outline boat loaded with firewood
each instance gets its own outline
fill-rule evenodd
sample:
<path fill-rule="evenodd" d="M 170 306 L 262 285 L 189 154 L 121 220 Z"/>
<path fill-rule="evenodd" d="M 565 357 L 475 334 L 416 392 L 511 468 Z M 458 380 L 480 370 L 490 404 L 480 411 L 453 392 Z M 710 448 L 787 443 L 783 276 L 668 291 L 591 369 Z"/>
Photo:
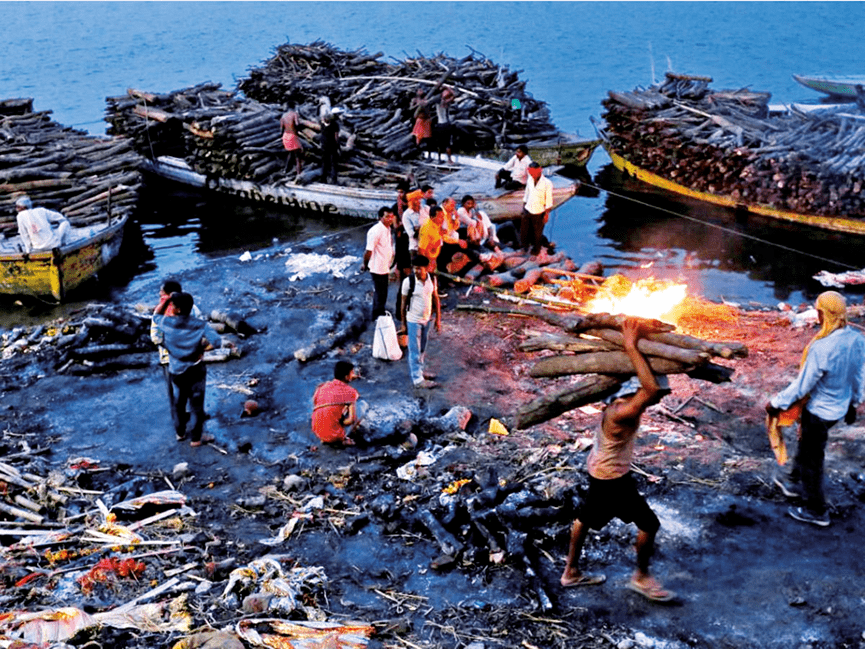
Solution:
<path fill-rule="evenodd" d="M 527 93 L 517 74 L 473 55 L 457 60 L 441 55 L 389 65 L 361 52 L 344 52 L 322 43 L 281 46 L 273 58 L 238 83 L 238 92 L 226 91 L 210 83 L 162 94 L 130 89 L 125 96 L 109 97 L 106 116 L 111 134 L 127 136 L 147 162 L 145 169 L 165 177 L 245 199 L 328 214 L 374 218 L 382 205 L 394 203 L 397 183 L 436 186 L 439 198 L 472 194 L 494 220 L 520 215 L 520 195 L 494 188 L 494 175 L 503 162 L 451 155 L 452 164 L 441 163 L 448 157 L 423 157 L 424 150 L 436 148 L 426 143 L 419 147 L 412 132 L 414 112 L 411 102 L 421 92 L 433 117 L 445 89 L 453 90 L 455 98 L 449 109 L 456 151 L 496 151 L 505 157 L 522 143 L 544 162 L 585 164 L 600 141 L 562 134 L 550 121 L 547 107 Z M 340 154 L 337 184 L 322 183 L 321 115 L 338 110 Z M 298 135 L 304 151 L 303 171 L 298 175 L 287 167 L 279 120 L 288 102 L 299 116 Z M 554 175 L 554 167 L 546 171 L 554 179 L 556 205 L 575 195 L 576 183 Z"/>
<path fill-rule="evenodd" d="M 137 203 L 141 179 L 140 156 L 133 151 L 127 139 L 97 138 L 54 122 L 49 111 L 33 112 L 31 98 L 0 100 L 0 118 L 3 122 L 0 137 L 0 262 L 0 294 L 13 295 L 48 296 L 62 302 L 67 293 L 95 275 L 118 255 L 126 222 Z M 48 251 L 25 253 L 17 228 L 15 201 L 26 193 L 34 205 L 61 212 L 69 221 L 72 227 L 66 244 Z"/>
<path fill-rule="evenodd" d="M 721 206 L 753 213 L 781 221 L 865 236 L 865 115 L 851 104 L 810 111 L 797 110 L 795 103 L 781 114 L 770 114 L 768 107 L 770 93 L 747 90 L 715 90 L 710 88 L 711 78 L 668 73 L 663 83 L 630 92 L 611 92 L 605 101 L 605 124 L 597 129 L 616 168 L 653 186 Z"/>

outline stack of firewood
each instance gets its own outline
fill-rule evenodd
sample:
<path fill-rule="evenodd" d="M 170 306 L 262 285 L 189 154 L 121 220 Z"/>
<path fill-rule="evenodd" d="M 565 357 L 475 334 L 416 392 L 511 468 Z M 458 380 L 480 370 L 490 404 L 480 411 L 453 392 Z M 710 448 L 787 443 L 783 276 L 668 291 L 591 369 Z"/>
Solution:
<path fill-rule="evenodd" d="M 465 150 L 510 149 L 521 143 L 555 138 L 560 134 L 551 122 L 548 107 L 528 94 L 518 72 L 496 64 L 477 51 L 459 60 L 442 54 L 431 57 L 418 56 L 393 63 L 381 62 L 382 52 L 370 56 L 362 50 L 346 52 L 320 41 L 307 45 L 283 44 L 262 67 L 250 69 L 248 77 L 238 82 L 238 88 L 248 97 L 264 102 L 301 104 L 327 96 L 333 105 L 346 108 L 349 114 L 363 115 L 364 125 L 355 131 L 379 142 L 384 155 L 401 157 L 412 154 L 410 134 L 413 123 L 412 99 L 420 88 L 429 101 L 432 113 L 444 87 L 453 88 L 456 98 L 451 107 L 451 117 L 455 126 L 458 146 Z M 389 124 L 389 129 L 381 129 L 382 124 Z"/>
<path fill-rule="evenodd" d="M 546 421 L 575 408 L 598 401 L 614 392 L 635 370 L 624 349 L 621 329 L 622 317 L 605 314 L 564 314 L 540 307 L 518 308 L 483 307 L 479 310 L 533 317 L 561 328 L 563 333 L 538 333 L 526 340 L 521 347 L 524 351 L 554 351 L 536 362 L 530 373 L 534 378 L 553 378 L 579 375 L 583 377 L 562 389 L 550 393 L 520 408 L 515 421 L 516 428 L 525 428 Z M 646 357 L 654 373 L 662 375 L 682 373 L 691 377 L 716 383 L 729 381 L 734 371 L 729 367 L 713 362 L 712 358 L 733 359 L 747 356 L 747 347 L 741 343 L 708 341 L 674 332 L 674 326 L 655 320 L 643 320 L 643 329 L 648 332 L 638 342 L 638 348 Z"/>
<path fill-rule="evenodd" d="M 109 211 L 114 215 L 130 213 L 137 203 L 140 175 L 137 169 L 141 159 L 126 140 L 97 138 L 54 122 L 49 111 L 32 112 L 32 99 L 11 99 L 0 101 L 0 232 L 17 228 L 14 203 L 21 194 L 29 194 L 34 204 L 62 212 L 75 227 L 105 221 Z"/>
<path fill-rule="evenodd" d="M 854 105 L 808 113 L 791 108 L 790 114 L 768 117 L 769 93 L 745 90 L 713 91 L 708 87 L 711 79 L 668 74 L 663 84 L 631 92 L 611 92 L 604 102 L 608 136 L 613 150 L 626 153 L 633 164 L 689 188 L 797 212 L 826 215 L 865 215 L 865 200 L 860 195 L 865 175 L 865 123 Z"/>

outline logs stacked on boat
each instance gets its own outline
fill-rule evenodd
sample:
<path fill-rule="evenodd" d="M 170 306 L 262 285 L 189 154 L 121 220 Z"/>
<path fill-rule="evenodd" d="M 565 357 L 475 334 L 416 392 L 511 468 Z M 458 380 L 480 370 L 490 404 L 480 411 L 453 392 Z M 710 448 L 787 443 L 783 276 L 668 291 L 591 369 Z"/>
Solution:
<path fill-rule="evenodd" d="M 137 151 L 148 158 L 168 155 L 183 158 L 197 171 L 210 177 L 225 177 L 277 184 L 286 180 L 286 154 L 281 141 L 280 117 L 283 111 L 280 106 L 259 103 L 219 89 L 219 85 L 210 83 L 161 94 L 130 89 L 126 96 L 107 98 L 106 121 L 110 122 L 109 133 L 131 137 Z M 339 175 L 341 183 L 362 186 L 392 185 L 403 180 L 413 179 L 415 183 L 432 182 L 442 174 L 432 166 L 416 162 L 409 166 L 397 164 L 381 155 L 379 143 L 354 131 L 354 117 L 341 119 Z M 320 127 L 316 97 L 295 107 L 300 117 L 299 135 L 304 148 L 304 170 L 299 182 L 318 181 L 321 171 Z M 294 168 L 288 170 L 288 178 L 294 179 Z"/>
<path fill-rule="evenodd" d="M 503 312 L 534 317 L 562 328 L 563 334 L 539 334 L 524 342 L 521 348 L 526 351 L 550 350 L 556 353 L 539 360 L 531 370 L 531 377 L 550 378 L 579 375 L 585 376 L 520 408 L 516 420 L 516 427 L 525 428 L 549 420 L 569 410 L 597 401 L 614 392 L 623 380 L 634 374 L 633 366 L 623 348 L 620 317 L 607 314 L 566 315 L 539 308 L 499 309 Z M 638 348 L 646 357 L 655 374 L 683 373 L 692 377 L 714 382 L 728 381 L 734 371 L 730 368 L 711 362 L 713 356 L 727 359 L 747 356 L 747 347 L 741 343 L 715 342 L 675 333 L 672 325 L 653 320 L 644 320 L 644 330 L 652 331 L 639 340 Z"/>
<path fill-rule="evenodd" d="M 301 104 L 326 95 L 334 106 L 338 105 L 361 118 L 353 129 L 358 135 L 378 144 L 387 157 L 404 157 L 414 154 L 413 140 L 409 137 L 415 119 L 409 104 L 419 88 L 427 95 L 435 122 L 435 107 L 444 86 L 452 88 L 456 96 L 451 108 L 451 118 L 455 127 L 458 148 L 465 150 L 488 150 L 497 146 L 508 149 L 522 143 L 556 138 L 560 134 L 551 121 L 548 107 L 525 91 L 526 82 L 519 79 L 519 73 L 494 63 L 477 51 L 459 60 L 442 54 L 431 57 L 418 56 L 393 63 L 381 62 L 382 52 L 371 55 L 362 50 L 342 51 L 320 40 L 308 45 L 285 44 L 278 47 L 274 56 L 261 67 L 250 69 L 248 77 L 239 81 L 238 88 L 248 97 L 264 102 Z"/>
<path fill-rule="evenodd" d="M 36 205 L 59 211 L 66 215 L 75 227 L 106 220 L 109 211 L 115 216 L 131 212 L 137 202 L 140 174 L 137 170 L 141 160 L 126 140 L 97 138 L 54 122 L 49 111 L 32 112 L 32 99 L 11 99 L 0 101 L 0 231 L 10 231 L 17 228 L 14 204 L 20 194 L 27 193 Z"/>
<path fill-rule="evenodd" d="M 608 136 L 613 150 L 623 153 L 634 165 L 695 190 L 731 196 L 744 202 L 765 204 L 775 208 L 821 215 L 865 215 L 865 199 L 860 194 L 865 176 L 865 118 L 854 105 L 808 113 L 791 108 L 789 114 L 767 117 L 769 94 L 744 90 L 714 91 L 709 88 L 710 79 L 668 74 L 663 84 L 627 93 L 611 92 L 604 102 Z"/>

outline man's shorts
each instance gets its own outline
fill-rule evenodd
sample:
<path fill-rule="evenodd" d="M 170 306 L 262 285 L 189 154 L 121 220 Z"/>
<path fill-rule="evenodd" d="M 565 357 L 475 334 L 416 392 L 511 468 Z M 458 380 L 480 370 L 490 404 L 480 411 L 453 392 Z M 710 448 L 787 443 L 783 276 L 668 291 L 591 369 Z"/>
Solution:
<path fill-rule="evenodd" d="M 591 529 L 600 530 L 615 517 L 626 523 L 633 523 L 643 532 L 654 533 L 660 528 L 660 522 L 638 490 L 632 474 L 628 473 L 622 477 L 610 480 L 597 479 L 589 475 L 589 487 L 588 494 L 581 506 L 577 518 Z"/>

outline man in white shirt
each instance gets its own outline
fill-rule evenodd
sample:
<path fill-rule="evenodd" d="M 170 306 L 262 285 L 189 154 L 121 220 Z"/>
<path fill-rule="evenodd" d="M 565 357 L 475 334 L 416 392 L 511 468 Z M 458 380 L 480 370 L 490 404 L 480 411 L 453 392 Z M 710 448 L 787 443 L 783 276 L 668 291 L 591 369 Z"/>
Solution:
<path fill-rule="evenodd" d="M 511 157 L 504 167 L 496 173 L 496 189 L 503 186 L 509 190 L 519 190 L 524 188 L 527 183 L 528 175 L 528 168 L 532 161 L 528 154 L 528 148 L 524 145 L 519 145 L 516 150 L 515 155 Z"/>
<path fill-rule="evenodd" d="M 553 189 L 552 182 L 543 175 L 543 171 L 538 163 L 532 162 L 528 169 L 529 176 L 525 191 L 524 202 L 520 227 L 520 245 L 525 250 L 530 250 L 530 254 L 534 256 L 540 254 L 542 243 L 543 231 L 553 204 Z"/>
<path fill-rule="evenodd" d="M 389 274 L 394 252 L 392 243 L 391 230 L 395 217 L 391 207 L 383 207 L 379 209 L 379 221 L 368 231 L 365 251 L 361 270 L 365 272 L 369 268 L 373 280 L 374 288 L 372 318 L 373 322 L 381 315 L 385 315 L 385 306 L 387 301 Z"/>
<path fill-rule="evenodd" d="M 423 191 L 417 188 L 406 196 L 408 207 L 403 213 L 402 220 L 404 229 L 409 238 L 409 250 L 411 254 L 416 254 L 418 247 L 418 240 L 420 228 L 425 220 L 422 216 L 421 209 L 421 204 L 423 197 Z"/>
<path fill-rule="evenodd" d="M 16 202 L 18 230 L 26 253 L 50 250 L 63 245 L 68 242 L 71 226 L 67 218 L 61 213 L 40 207 L 33 209 L 31 199 L 27 196 L 22 196 Z M 51 227 L 55 222 L 58 226 L 56 231 Z"/>
<path fill-rule="evenodd" d="M 421 255 L 415 255 L 412 261 L 414 274 L 404 280 L 401 289 L 403 297 L 402 310 L 402 321 L 406 323 L 408 332 L 408 356 L 410 377 L 415 387 L 428 389 L 436 387 L 433 374 L 424 371 L 424 361 L 431 322 L 434 322 L 437 333 L 441 331 L 441 308 L 435 282 L 428 272 L 429 259 Z"/>

